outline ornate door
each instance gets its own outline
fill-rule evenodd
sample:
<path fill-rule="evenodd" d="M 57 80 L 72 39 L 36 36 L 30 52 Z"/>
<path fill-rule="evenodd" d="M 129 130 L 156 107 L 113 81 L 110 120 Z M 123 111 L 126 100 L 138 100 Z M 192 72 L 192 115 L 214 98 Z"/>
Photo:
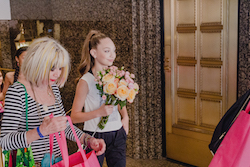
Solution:
<path fill-rule="evenodd" d="M 237 0 L 164 0 L 164 19 L 165 53 L 165 62 L 166 118 L 166 143 L 167 157 L 190 164 L 198 166 L 207 166 L 212 159 L 212 155 L 208 148 L 214 129 L 223 115 L 227 110 L 236 100 L 237 58 L 237 22 L 238 4 Z"/>

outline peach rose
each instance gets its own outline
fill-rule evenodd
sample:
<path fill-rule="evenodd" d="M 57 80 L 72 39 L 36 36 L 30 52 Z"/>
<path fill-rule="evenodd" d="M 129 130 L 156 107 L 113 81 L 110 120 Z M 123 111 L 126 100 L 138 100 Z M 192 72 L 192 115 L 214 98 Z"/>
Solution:
<path fill-rule="evenodd" d="M 121 85 L 127 86 L 129 84 L 123 79 L 119 81 L 121 82 L 118 83 L 118 86 L 123 86 Z"/>
<path fill-rule="evenodd" d="M 114 94 L 116 92 L 117 88 L 117 87 L 116 83 L 112 82 L 109 82 L 105 84 L 103 88 L 103 91 L 108 94 Z"/>
<path fill-rule="evenodd" d="M 115 78 L 114 81 L 118 86 L 119 80 L 119 78 Z"/>
<path fill-rule="evenodd" d="M 127 101 L 130 103 L 132 103 L 135 97 L 136 93 L 134 89 L 129 89 L 129 96 L 127 97 Z"/>
<path fill-rule="evenodd" d="M 122 101 L 126 100 L 126 99 L 129 95 L 129 89 L 126 87 L 128 86 L 122 85 L 117 88 L 116 97 L 117 97 Z"/>
<path fill-rule="evenodd" d="M 134 87 L 135 91 L 139 91 L 139 85 L 136 83 L 134 83 Z"/>
<path fill-rule="evenodd" d="M 108 82 L 113 82 L 115 78 L 113 75 L 109 74 L 105 75 L 102 79 L 102 81 L 107 83 Z"/>

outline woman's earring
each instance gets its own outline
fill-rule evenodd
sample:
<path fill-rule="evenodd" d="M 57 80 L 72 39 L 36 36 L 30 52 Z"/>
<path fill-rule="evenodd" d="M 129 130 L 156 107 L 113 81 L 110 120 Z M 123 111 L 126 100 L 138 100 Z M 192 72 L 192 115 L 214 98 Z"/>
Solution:
<path fill-rule="evenodd" d="M 19 66 L 19 62 L 17 62 L 17 66 Z"/>

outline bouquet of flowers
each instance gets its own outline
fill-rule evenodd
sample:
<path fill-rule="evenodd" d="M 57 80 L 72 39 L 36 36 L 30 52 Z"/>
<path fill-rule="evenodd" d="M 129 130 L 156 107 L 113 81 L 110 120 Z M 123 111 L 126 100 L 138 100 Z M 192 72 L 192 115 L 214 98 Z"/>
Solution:
<path fill-rule="evenodd" d="M 125 106 L 127 101 L 130 103 L 132 103 L 134 99 L 136 94 L 138 94 L 139 88 L 138 84 L 134 82 L 134 80 L 135 76 L 127 71 L 124 70 L 124 67 L 122 67 L 119 70 L 117 66 L 112 66 L 98 72 L 98 76 L 96 80 L 95 81 L 97 82 L 96 87 L 100 92 L 100 94 L 106 105 L 113 105 L 115 106 L 119 104 L 121 108 L 121 109 Z M 102 129 L 104 128 L 109 116 L 106 116 L 101 118 L 101 120 L 98 125 L 99 128 Z"/>

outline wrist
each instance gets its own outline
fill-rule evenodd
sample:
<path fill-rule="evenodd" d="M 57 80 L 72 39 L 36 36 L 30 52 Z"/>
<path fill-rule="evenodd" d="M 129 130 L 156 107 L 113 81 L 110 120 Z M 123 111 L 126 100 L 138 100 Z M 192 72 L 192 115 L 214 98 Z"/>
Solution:
<path fill-rule="evenodd" d="M 44 138 L 45 136 L 41 133 L 40 128 L 40 127 L 39 125 L 36 129 L 38 134 L 40 138 Z"/>
<path fill-rule="evenodd" d="M 93 138 L 95 138 L 90 135 L 86 133 L 85 134 L 83 138 L 83 144 L 89 148 L 91 148 L 90 144 L 90 140 Z"/>

